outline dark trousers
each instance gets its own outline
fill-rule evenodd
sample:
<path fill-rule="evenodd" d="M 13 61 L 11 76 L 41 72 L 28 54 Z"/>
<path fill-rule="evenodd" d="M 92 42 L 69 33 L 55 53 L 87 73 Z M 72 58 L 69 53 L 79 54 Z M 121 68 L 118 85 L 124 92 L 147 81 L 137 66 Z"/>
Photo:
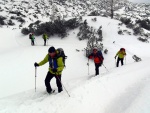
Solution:
<path fill-rule="evenodd" d="M 47 91 L 47 92 L 51 92 L 52 90 L 50 83 L 51 80 L 54 76 L 56 79 L 56 83 L 58 88 L 58 92 L 61 91 L 62 91 L 61 77 L 61 75 L 55 75 L 49 72 L 48 72 L 46 77 L 45 80 L 45 84 Z"/>
<path fill-rule="evenodd" d="M 95 75 L 99 75 L 99 68 L 101 65 L 101 63 L 95 63 Z"/>
<path fill-rule="evenodd" d="M 31 40 L 31 45 L 34 45 L 34 40 Z"/>
<path fill-rule="evenodd" d="M 124 59 L 123 58 L 119 58 L 118 57 L 116 66 L 118 67 L 119 65 L 120 60 L 121 61 L 121 65 L 125 64 L 123 62 Z"/>
<path fill-rule="evenodd" d="M 44 46 L 46 46 L 46 39 L 44 39 Z"/>

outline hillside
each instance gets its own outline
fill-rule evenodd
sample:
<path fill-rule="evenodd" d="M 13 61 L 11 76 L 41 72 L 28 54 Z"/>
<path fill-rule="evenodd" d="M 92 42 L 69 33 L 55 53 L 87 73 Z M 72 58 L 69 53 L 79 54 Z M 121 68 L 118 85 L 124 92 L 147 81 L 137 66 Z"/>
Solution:
<path fill-rule="evenodd" d="M 25 0 L 4 0 L 0 2 L 0 20 L 6 17 L 3 21 L 0 21 L 1 27 L 0 30 L 0 77 L 0 113 L 149 113 L 150 111 L 150 69 L 149 71 L 150 55 L 149 51 L 150 45 L 149 41 L 150 35 L 149 24 L 149 13 L 146 9 L 150 8 L 148 4 L 135 4 L 125 1 L 115 2 L 115 8 L 114 19 L 110 19 L 109 13 L 110 7 L 107 7 L 105 0 L 97 1 L 91 1 L 93 0 L 85 1 L 67 0 L 64 2 L 58 0 L 53 2 L 44 0 L 25 1 Z M 67 20 L 73 17 L 78 18 L 82 15 L 82 22 L 87 19 L 87 23 L 89 32 L 82 32 L 81 26 L 74 29 L 67 30 L 67 36 L 61 39 L 57 34 L 50 36 L 46 47 L 41 35 L 35 37 L 35 46 L 31 46 L 30 40 L 28 36 L 21 33 L 21 29 L 22 29 L 39 20 L 43 23 L 52 21 L 48 16 L 52 17 L 53 8 L 55 13 L 63 15 L 64 19 Z M 66 68 L 64 68 L 62 75 L 62 80 L 63 86 L 68 90 L 69 96 L 65 90 L 58 94 L 55 77 L 51 82 L 52 88 L 56 90 L 55 94 L 50 95 L 46 93 L 44 81 L 48 68 L 48 63 L 38 68 L 36 74 L 35 71 L 34 62 L 40 62 L 48 52 L 49 47 L 63 48 L 67 56 L 66 63 Z M 92 59 L 87 66 L 88 61 L 86 54 L 90 39 L 96 41 L 99 37 L 97 32 L 101 25 L 102 36 L 101 40 L 97 41 L 98 45 L 102 45 L 102 51 L 104 58 L 103 66 L 100 67 L 100 75 L 95 77 L 95 67 Z M 114 57 L 120 48 L 125 48 L 127 54 L 124 60 L 124 65 L 122 66 L 116 67 L 116 60 Z M 86 16 L 95 10 L 100 12 L 100 14 L 91 16 Z M 133 54 L 142 59 L 140 62 L 136 62 L 133 58 Z M 6 24 L 11 18 L 15 24 L 11 25 Z M 77 35 L 80 33 L 90 37 L 83 38 Z M 146 14 L 146 17 L 139 15 L 140 11 L 141 10 L 142 14 Z M 139 18 L 144 21 L 136 22 Z M 35 90 L 35 80 L 36 82 L 36 93 Z M 108 50 L 107 54 L 103 51 Z M 145 8 L 144 11 L 140 9 Z M 35 74 L 38 76 L 35 78 Z M 105 7 L 100 7 L 105 5 Z"/>
<path fill-rule="evenodd" d="M 119 21 L 110 19 L 103 17 L 96 18 L 98 23 L 91 21 L 91 17 L 84 17 L 84 19 L 87 19 L 88 24 L 95 28 L 99 28 L 98 24 L 103 26 L 104 47 L 108 49 L 108 54 L 104 54 L 104 64 L 108 70 L 108 72 L 103 65 L 100 69 L 100 76 L 94 77 L 94 66 L 93 61 L 90 61 L 89 72 L 90 73 L 88 76 L 88 71 L 87 60 L 85 56 L 85 52 L 81 51 L 86 47 L 86 41 L 79 41 L 76 36 L 78 29 L 69 32 L 70 35 L 66 38 L 62 40 L 55 37 L 49 39 L 49 45 L 44 47 L 42 38 L 36 38 L 36 46 L 30 46 L 30 41 L 27 36 L 22 36 L 19 31 L 19 30 L 15 32 L 7 29 L 1 29 L 1 33 L 6 34 L 5 32 L 8 31 L 13 34 L 7 34 L 9 40 L 8 42 L 6 38 L 1 37 L 1 46 L 4 48 L 1 51 L 0 61 L 3 65 L 1 67 L 0 76 L 1 74 L 0 85 L 1 89 L 0 110 L 1 113 L 27 113 L 25 112 L 32 113 L 36 112 L 45 113 L 52 112 L 58 113 L 63 112 L 67 113 L 82 112 L 92 113 L 91 112 L 97 113 L 101 112 L 102 113 L 149 113 L 150 109 L 149 108 L 150 103 L 149 99 L 149 79 L 149 70 L 148 65 L 150 61 L 150 54 L 147 52 L 149 47 L 149 43 L 144 43 L 137 40 L 136 36 L 124 35 L 118 35 L 116 31 L 118 29 L 118 25 Z M 64 90 L 61 94 L 48 95 L 45 91 L 44 81 L 47 70 L 47 65 L 38 68 L 37 73 L 37 90 L 38 91 L 34 92 L 34 84 L 35 80 L 34 75 L 35 75 L 33 62 L 42 60 L 46 54 L 48 49 L 52 45 L 56 47 L 56 48 L 61 47 L 63 48 L 68 56 L 68 58 L 66 61 L 66 67 L 63 72 L 62 82 L 68 91 L 71 96 L 70 98 Z M 115 66 L 115 61 L 114 56 L 120 47 L 126 48 L 127 54 L 126 60 L 124 66 L 117 68 Z M 136 63 L 132 58 L 134 53 L 142 58 L 142 62 Z M 53 88 L 57 90 L 55 83 L 55 79 L 53 79 L 52 84 Z M 121 27 L 125 30 L 125 25 Z M 80 50 L 78 53 L 76 49 Z M 145 107 L 138 107 L 142 105 Z"/>

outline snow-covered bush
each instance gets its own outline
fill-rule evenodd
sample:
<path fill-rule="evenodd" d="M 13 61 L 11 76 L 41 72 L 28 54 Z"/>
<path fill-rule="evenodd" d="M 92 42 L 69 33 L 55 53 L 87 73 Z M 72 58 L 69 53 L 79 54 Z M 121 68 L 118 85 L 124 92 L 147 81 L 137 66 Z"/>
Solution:
<path fill-rule="evenodd" d="M 150 20 L 149 19 L 146 19 L 142 20 L 138 20 L 135 22 L 141 26 L 141 27 L 146 29 L 149 30 L 150 30 Z"/>
<path fill-rule="evenodd" d="M 137 35 L 142 34 L 143 30 L 142 31 L 141 27 L 137 27 L 133 29 L 134 33 L 134 35 Z"/>
<path fill-rule="evenodd" d="M 98 41 L 102 41 L 103 40 L 102 31 L 102 27 L 101 25 L 97 31 L 98 37 L 99 35 Z"/>
<path fill-rule="evenodd" d="M 118 23 L 119 26 L 122 26 L 124 24 L 122 23 Z"/>
<path fill-rule="evenodd" d="M 96 33 L 96 29 L 95 29 L 92 27 L 88 26 L 88 24 L 85 19 L 84 23 L 80 24 L 79 30 L 80 30 L 78 34 L 77 35 L 80 41 L 81 40 L 88 39 L 87 46 L 85 50 L 86 50 L 86 57 L 89 56 L 90 53 L 93 52 L 93 48 L 95 48 L 96 46 L 97 49 L 102 51 L 103 49 L 103 44 L 98 42 L 101 41 L 102 41 L 102 29 L 101 31 L 102 26 L 100 26 L 98 31 Z M 99 39 L 98 37 L 99 35 Z"/>
<path fill-rule="evenodd" d="M 9 20 L 7 24 L 11 26 L 15 25 L 16 24 L 11 21 L 13 20 Z"/>
<path fill-rule="evenodd" d="M 136 61 L 134 62 L 138 62 L 142 60 L 142 59 L 138 57 L 135 55 L 132 56 L 132 58 Z"/>
<path fill-rule="evenodd" d="M 38 25 L 42 22 L 39 20 L 38 20 L 33 24 Z"/>
<path fill-rule="evenodd" d="M 147 38 L 142 38 L 140 37 L 137 39 L 143 42 L 147 42 L 148 43 L 149 42 Z"/>
<path fill-rule="evenodd" d="M 123 35 L 123 31 L 121 30 L 119 30 L 118 33 L 119 35 Z"/>
<path fill-rule="evenodd" d="M 91 35 L 90 28 L 91 27 L 86 24 L 84 24 L 82 23 L 79 28 L 80 31 L 79 32 L 77 35 L 77 36 L 79 39 L 80 40 L 89 39 Z"/>
<path fill-rule="evenodd" d="M 92 53 L 94 48 L 98 48 L 96 49 L 102 51 L 103 49 L 103 44 L 101 43 L 97 44 L 99 43 L 95 44 L 91 44 L 94 42 L 91 43 L 89 42 L 87 43 L 86 52 L 86 57 L 87 57 Z"/>
<path fill-rule="evenodd" d="M 130 23 L 125 26 L 128 28 L 133 29 L 134 28 L 134 24 Z"/>
<path fill-rule="evenodd" d="M 10 19 L 16 19 L 16 17 L 15 16 L 11 16 Z"/>
<path fill-rule="evenodd" d="M 41 23 L 41 21 L 36 21 L 36 22 L 29 25 L 28 28 L 29 26 L 29 31 L 34 33 L 34 34 L 38 36 L 44 34 L 42 33 L 47 33 L 49 37 L 50 36 L 53 36 L 51 35 L 57 34 L 59 37 L 64 38 L 66 35 L 67 37 L 67 31 L 73 29 L 74 29 L 79 26 L 79 24 L 78 19 L 74 18 L 66 21 L 64 20 L 54 20 L 54 22 L 51 22 Z"/>
<path fill-rule="evenodd" d="M 19 11 L 9 11 L 10 14 L 16 14 L 18 16 L 25 16 Z"/>
<path fill-rule="evenodd" d="M 87 16 L 98 16 L 101 15 L 97 12 L 99 11 L 93 11 Z"/>
<path fill-rule="evenodd" d="M 144 33 L 144 36 L 148 38 L 150 38 L 150 33 Z"/>
<path fill-rule="evenodd" d="M 15 19 L 22 23 L 26 22 L 25 21 L 22 17 L 18 17 Z"/>
<path fill-rule="evenodd" d="M 5 21 L 6 17 L 0 16 L 0 25 L 5 25 L 4 19 Z"/>
<path fill-rule="evenodd" d="M 68 29 L 74 29 L 78 27 L 79 27 L 80 22 L 79 21 L 77 18 L 72 18 L 74 19 L 71 19 L 67 21 L 64 22 L 65 27 Z"/>
<path fill-rule="evenodd" d="M 27 28 L 23 28 L 21 31 L 22 34 L 27 35 L 30 33 L 29 29 Z"/>
<path fill-rule="evenodd" d="M 107 48 L 106 50 L 105 48 L 104 53 L 107 54 L 108 52 Z"/>
<path fill-rule="evenodd" d="M 95 22 L 97 21 L 97 18 L 92 18 L 91 20 Z"/>
<path fill-rule="evenodd" d="M 121 16 L 120 21 L 126 25 L 128 25 L 131 21 L 131 19 L 130 18 L 122 17 Z"/>

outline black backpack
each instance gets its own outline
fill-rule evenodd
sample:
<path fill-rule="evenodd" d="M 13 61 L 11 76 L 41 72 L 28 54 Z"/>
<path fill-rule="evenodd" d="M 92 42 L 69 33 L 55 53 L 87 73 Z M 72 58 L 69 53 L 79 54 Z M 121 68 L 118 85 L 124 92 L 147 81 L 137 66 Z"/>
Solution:
<path fill-rule="evenodd" d="M 32 39 L 32 34 L 29 34 L 29 39 Z"/>
<path fill-rule="evenodd" d="M 58 52 L 57 56 L 58 54 L 57 58 L 62 57 L 63 59 L 64 66 L 66 67 L 65 63 L 65 59 L 67 59 L 67 56 L 65 54 L 63 49 L 62 48 L 58 48 L 57 50 Z"/>

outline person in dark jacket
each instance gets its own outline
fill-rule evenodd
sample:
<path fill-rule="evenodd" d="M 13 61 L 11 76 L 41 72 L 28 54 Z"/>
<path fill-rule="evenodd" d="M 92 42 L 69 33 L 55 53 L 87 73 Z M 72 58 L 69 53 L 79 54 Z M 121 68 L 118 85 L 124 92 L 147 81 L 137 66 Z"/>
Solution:
<path fill-rule="evenodd" d="M 29 34 L 29 38 L 31 41 L 31 45 L 34 46 L 34 42 L 35 38 L 33 33 L 31 33 Z"/>
<path fill-rule="evenodd" d="M 44 65 L 45 63 L 49 62 L 49 70 L 45 79 L 45 84 L 47 92 L 50 93 L 52 92 L 52 89 L 50 83 L 51 80 L 54 76 L 56 79 L 56 83 L 58 88 L 58 92 L 61 92 L 63 90 L 61 82 L 61 76 L 64 66 L 63 59 L 62 57 L 58 57 L 58 52 L 53 46 L 49 48 L 48 53 L 42 61 L 38 63 L 35 62 L 34 65 L 35 67 Z"/>
<path fill-rule="evenodd" d="M 99 68 L 103 63 L 104 58 L 101 51 L 97 51 L 99 50 L 96 48 L 94 48 L 93 51 L 88 57 L 90 59 L 94 58 L 95 68 L 95 75 L 99 75 Z"/>

